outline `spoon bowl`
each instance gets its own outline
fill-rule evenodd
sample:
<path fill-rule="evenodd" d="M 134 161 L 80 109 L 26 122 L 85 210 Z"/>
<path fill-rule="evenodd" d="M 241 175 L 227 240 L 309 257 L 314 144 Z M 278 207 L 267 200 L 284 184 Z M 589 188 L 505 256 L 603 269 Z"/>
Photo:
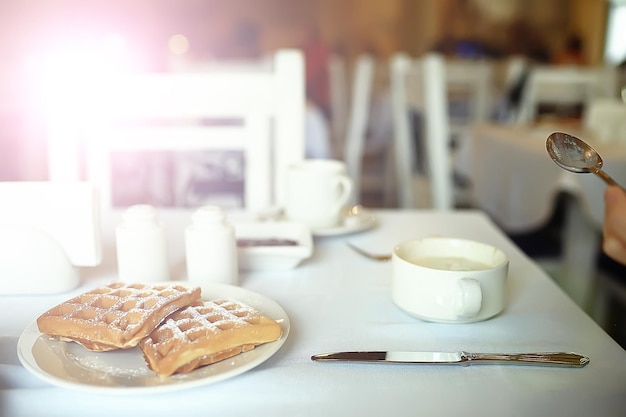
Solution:
<path fill-rule="evenodd" d="M 554 132 L 547 137 L 546 146 L 547 152 L 555 163 L 562 168 L 571 172 L 578 173 L 594 173 L 604 180 L 609 185 L 614 185 L 619 186 L 616 181 L 602 170 L 603 161 L 599 153 L 587 143 L 577 137 L 561 132 Z"/>

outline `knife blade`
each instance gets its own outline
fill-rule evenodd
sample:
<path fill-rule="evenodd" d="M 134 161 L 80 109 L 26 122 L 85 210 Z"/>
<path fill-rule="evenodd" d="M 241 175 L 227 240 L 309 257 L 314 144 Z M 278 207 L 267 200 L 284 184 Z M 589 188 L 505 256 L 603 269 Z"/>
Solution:
<path fill-rule="evenodd" d="M 591 361 L 588 357 L 572 352 L 549 352 L 527 353 L 474 353 L 462 351 L 454 352 L 425 352 L 403 351 L 353 351 L 351 352 L 337 352 L 313 355 L 310 360 L 317 361 L 346 361 L 417 364 L 454 364 L 466 366 L 477 364 L 503 364 L 576 367 L 583 367 Z"/>

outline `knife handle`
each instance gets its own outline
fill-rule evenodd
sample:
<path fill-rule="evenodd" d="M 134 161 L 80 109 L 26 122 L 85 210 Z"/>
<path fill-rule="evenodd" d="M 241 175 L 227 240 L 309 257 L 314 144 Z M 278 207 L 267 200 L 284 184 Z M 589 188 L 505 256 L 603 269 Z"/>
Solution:
<path fill-rule="evenodd" d="M 497 364 L 541 365 L 552 366 L 566 366 L 583 367 L 591 360 L 587 357 L 573 352 L 553 352 L 531 353 L 506 354 L 498 353 L 479 353 L 461 352 L 461 361 L 464 365 L 492 363 Z"/>

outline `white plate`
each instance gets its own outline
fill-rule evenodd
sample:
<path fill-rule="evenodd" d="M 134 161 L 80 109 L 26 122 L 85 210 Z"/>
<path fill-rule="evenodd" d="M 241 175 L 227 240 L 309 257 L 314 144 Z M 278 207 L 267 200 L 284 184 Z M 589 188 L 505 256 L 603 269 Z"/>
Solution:
<path fill-rule="evenodd" d="M 252 350 L 209 366 L 203 367 L 186 374 L 177 374 L 162 379 L 149 369 L 139 348 L 106 352 L 92 352 L 75 343 L 54 340 L 40 333 L 35 322 L 31 323 L 23 332 L 18 341 L 18 357 L 23 366 L 37 376 L 53 385 L 92 392 L 132 395 L 140 393 L 154 393 L 184 389 L 208 384 L 234 377 L 259 365 L 276 353 L 286 340 L 290 329 L 290 321 L 284 310 L 274 301 L 264 296 L 240 287 L 217 284 L 203 287 L 204 298 L 232 298 L 246 303 L 265 315 L 279 322 L 282 328 L 282 334 L 279 340 L 259 346 Z"/>
<path fill-rule="evenodd" d="M 343 222 L 339 226 L 327 228 L 322 228 L 312 229 L 312 234 L 315 236 L 333 236 L 344 235 L 368 230 L 374 227 L 377 223 L 376 217 L 372 213 L 365 209 L 359 208 L 355 214 L 351 214 L 349 210 L 344 214 Z"/>

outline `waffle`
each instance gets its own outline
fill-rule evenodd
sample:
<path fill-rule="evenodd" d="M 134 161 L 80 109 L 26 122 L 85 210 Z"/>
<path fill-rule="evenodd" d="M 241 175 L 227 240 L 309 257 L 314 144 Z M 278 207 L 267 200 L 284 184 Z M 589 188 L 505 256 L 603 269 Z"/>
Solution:
<path fill-rule="evenodd" d="M 161 376 L 168 376 L 177 373 L 189 372 L 199 367 L 211 364 L 253 349 L 258 345 L 279 339 L 282 332 L 280 325 L 275 321 L 262 315 L 251 307 L 238 301 L 222 299 L 197 303 L 174 313 L 169 317 L 147 337 L 141 341 L 139 345 L 150 368 Z"/>
<path fill-rule="evenodd" d="M 149 334 L 169 315 L 175 311 L 191 304 L 200 298 L 201 288 L 174 284 L 160 284 L 156 285 L 140 284 L 126 284 L 118 282 L 87 292 L 60 304 L 47 311 L 37 319 L 38 328 L 44 334 L 64 340 L 76 342 L 93 351 L 105 351 L 135 347 L 140 340 Z"/>

